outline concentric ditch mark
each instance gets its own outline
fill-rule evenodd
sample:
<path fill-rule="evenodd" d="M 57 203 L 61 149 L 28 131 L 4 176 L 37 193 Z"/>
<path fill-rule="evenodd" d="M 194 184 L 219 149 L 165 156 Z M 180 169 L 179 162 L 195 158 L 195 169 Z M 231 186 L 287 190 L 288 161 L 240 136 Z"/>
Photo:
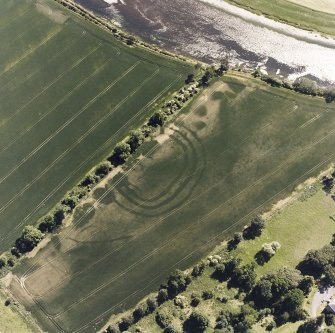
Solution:
<path fill-rule="evenodd" d="M 122 182 L 115 191 L 115 203 L 128 212 L 137 215 L 149 217 L 155 217 L 164 214 L 181 205 L 191 196 L 204 170 L 206 163 L 206 154 L 204 149 L 195 132 L 194 132 L 183 126 L 182 130 L 176 130 L 169 143 L 173 146 L 173 152 L 179 153 L 180 159 L 182 160 L 174 177 L 166 182 L 166 186 L 158 192 L 149 197 L 145 197 L 141 191 L 140 187 L 127 178 L 125 183 Z M 140 180 L 146 182 L 146 178 L 150 181 L 150 174 L 151 170 L 149 168 L 149 173 Z M 164 154 L 164 149 L 156 151 L 158 155 Z M 164 156 L 160 163 L 164 163 Z M 170 159 L 171 155 L 166 157 Z"/>

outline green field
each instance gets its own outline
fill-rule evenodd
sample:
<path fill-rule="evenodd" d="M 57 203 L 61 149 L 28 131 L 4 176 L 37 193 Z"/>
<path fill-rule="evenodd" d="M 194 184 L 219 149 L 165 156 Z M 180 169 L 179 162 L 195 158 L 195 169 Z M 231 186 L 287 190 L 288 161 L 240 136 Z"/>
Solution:
<path fill-rule="evenodd" d="M 335 15 L 330 13 L 324 3 L 319 4 L 319 11 L 302 5 L 305 1 L 302 1 L 298 4 L 285 0 L 273 0 L 269 1 L 265 0 L 226 0 L 226 1 L 256 13 L 264 15 L 272 19 L 279 20 L 304 29 L 318 31 L 327 35 L 335 36 L 335 21 L 334 19 Z"/>
<path fill-rule="evenodd" d="M 254 255 L 261 249 L 262 244 L 274 241 L 279 241 L 281 248 L 270 261 L 261 266 L 256 266 L 258 278 L 265 274 L 284 266 L 295 268 L 310 249 L 318 249 L 329 243 L 335 230 L 335 222 L 329 217 L 335 213 L 335 202 L 322 191 L 317 181 L 312 186 L 318 189 L 304 201 L 300 200 L 303 194 L 309 191 L 308 186 L 299 189 L 293 197 L 279 208 L 268 218 L 266 226 L 261 235 L 254 240 L 243 240 L 232 253 L 242 259 L 243 264 L 254 262 Z M 173 326 L 180 330 L 183 320 L 179 318 L 187 318 L 193 309 L 190 305 L 192 294 L 200 295 L 205 291 L 212 291 L 215 296 L 225 296 L 230 300 L 225 304 L 214 298 L 206 301 L 202 300 L 196 308 L 198 312 L 206 314 L 210 321 L 210 327 L 205 333 L 213 332 L 215 325 L 215 320 L 223 309 L 232 312 L 244 303 L 235 299 L 237 290 L 233 288 L 228 288 L 226 283 L 221 283 L 211 277 L 215 268 L 207 267 L 204 274 L 194 279 L 185 292 L 180 295 L 186 299 L 185 304 L 189 304 L 183 309 L 175 306 L 174 300 L 168 301 L 159 307 L 159 311 L 173 318 Z M 157 324 L 155 319 L 156 311 L 128 329 L 133 333 L 137 327 L 141 327 L 144 332 L 151 333 L 161 332 L 162 330 Z M 301 322 L 289 323 L 270 331 L 274 333 L 290 333 L 295 332 Z M 266 333 L 265 328 L 258 323 L 252 328 L 251 333 Z M 225 243 L 216 248 L 214 253 L 222 255 L 226 248 Z M 311 307 L 306 301 L 305 308 L 309 313 Z M 124 313 L 117 317 L 123 317 Z"/>
<path fill-rule="evenodd" d="M 12 285 L 13 291 L 39 319 L 40 323 L 51 332 L 59 330 L 66 332 L 92 332 L 93 327 L 100 327 L 113 314 L 132 306 L 151 290 L 156 290 L 159 285 L 174 268 L 186 268 L 201 258 L 219 242 L 248 222 L 255 214 L 268 209 L 272 203 L 286 196 L 296 185 L 325 167 L 334 160 L 335 152 L 334 143 L 335 107 L 319 98 L 311 98 L 283 89 L 270 87 L 264 83 L 243 75 L 231 74 L 214 83 L 157 139 L 161 144 L 146 145 L 146 150 L 104 188 L 97 189 L 94 194 L 94 201 L 77 210 L 72 224 L 56 237 L 33 258 L 23 263 L 15 272 L 20 280 Z"/>
<path fill-rule="evenodd" d="M 51 0 L 38 2 L 33 0 L 0 0 L 0 36 L 2 48 L 0 61 L 0 251 L 8 250 L 22 230 L 24 225 L 36 223 L 38 218 L 48 212 L 83 176 L 86 172 L 103 159 L 130 129 L 138 127 L 153 110 L 153 105 L 165 95 L 181 86 L 191 67 L 137 48 L 131 48 L 123 45 L 106 32 L 85 21 Z"/>

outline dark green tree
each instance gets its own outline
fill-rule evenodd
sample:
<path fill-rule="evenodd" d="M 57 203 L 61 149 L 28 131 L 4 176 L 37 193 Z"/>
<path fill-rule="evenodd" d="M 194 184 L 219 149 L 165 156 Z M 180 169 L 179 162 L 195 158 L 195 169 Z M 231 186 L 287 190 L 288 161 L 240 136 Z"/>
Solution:
<path fill-rule="evenodd" d="M 202 314 L 195 312 L 193 312 L 188 319 L 184 322 L 183 327 L 184 331 L 187 333 L 201 333 L 205 331 L 209 324 L 209 321 L 207 317 Z"/>
<path fill-rule="evenodd" d="M 22 234 L 20 238 L 16 240 L 16 246 L 18 250 L 22 253 L 28 252 L 30 251 L 43 239 L 44 235 L 40 230 L 35 227 L 31 225 L 27 225 L 23 230 Z"/>

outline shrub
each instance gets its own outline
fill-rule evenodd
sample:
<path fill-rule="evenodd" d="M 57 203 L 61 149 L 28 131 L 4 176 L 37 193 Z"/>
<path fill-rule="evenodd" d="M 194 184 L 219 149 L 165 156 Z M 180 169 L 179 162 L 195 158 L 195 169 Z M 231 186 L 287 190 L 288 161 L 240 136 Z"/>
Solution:
<path fill-rule="evenodd" d="M 199 297 L 195 295 L 196 296 L 192 296 L 191 301 L 191 303 L 190 303 L 192 307 L 196 307 L 200 304 L 201 300 Z"/>
<path fill-rule="evenodd" d="M 201 314 L 196 312 L 193 312 L 188 319 L 184 322 L 183 326 L 184 330 L 188 333 L 201 333 L 205 331 L 209 324 L 209 322 L 208 318 Z"/>
<path fill-rule="evenodd" d="M 297 333 L 315 333 L 320 332 L 320 331 L 324 318 L 323 316 L 320 316 L 314 319 L 311 319 L 300 325 L 297 331 Z"/>
<path fill-rule="evenodd" d="M 5 267 L 6 263 L 6 258 L 2 257 L 0 257 L 0 269 L 4 267 Z"/>
<path fill-rule="evenodd" d="M 178 333 L 178 330 L 174 327 L 171 325 L 167 326 L 164 330 L 163 333 Z"/>
<path fill-rule="evenodd" d="M 261 80 L 262 80 L 267 83 L 274 87 L 281 87 L 283 84 L 282 80 L 279 79 L 275 77 L 266 75 L 261 75 Z"/>
<path fill-rule="evenodd" d="M 211 291 L 204 291 L 202 295 L 202 297 L 204 300 L 208 300 L 213 298 L 214 296 L 213 292 Z"/>
<path fill-rule="evenodd" d="M 16 248 L 22 253 L 28 252 L 30 251 L 43 239 L 44 235 L 40 230 L 35 227 L 31 225 L 27 225 L 23 230 L 21 237 L 16 240 Z"/>

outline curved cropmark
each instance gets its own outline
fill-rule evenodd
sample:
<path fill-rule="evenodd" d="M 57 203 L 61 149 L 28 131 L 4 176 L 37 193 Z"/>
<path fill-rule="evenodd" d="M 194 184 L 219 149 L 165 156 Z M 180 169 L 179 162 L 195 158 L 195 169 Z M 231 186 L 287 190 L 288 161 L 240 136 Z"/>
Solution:
<path fill-rule="evenodd" d="M 129 182 L 131 175 L 128 178 L 128 184 L 120 184 L 116 190 L 121 197 L 114 201 L 127 211 L 135 212 L 135 214 L 150 217 L 162 215 L 184 203 L 192 194 L 194 188 L 198 182 L 206 163 L 205 154 L 201 143 L 198 139 L 195 133 L 183 127 L 183 131 L 176 130 L 171 139 L 169 144 L 173 147 L 172 150 L 175 155 L 179 155 L 178 160 L 182 163 L 175 169 L 176 175 L 167 185 L 162 178 L 162 184 L 157 193 L 149 197 L 144 197 L 141 193 L 141 183 L 150 183 L 150 175 L 152 171 L 158 173 L 161 171 L 157 170 L 153 170 L 149 167 L 143 168 L 145 173 L 138 186 Z M 158 158 L 166 151 L 162 149 L 156 152 L 152 157 L 153 159 Z M 169 159 L 170 155 L 162 157 L 164 158 L 159 162 L 163 164 L 165 159 Z M 177 149 L 180 154 L 175 154 Z M 137 182 L 136 177 L 133 182 Z M 144 165 L 147 163 L 144 159 Z M 195 172 L 197 175 L 195 178 Z"/>

